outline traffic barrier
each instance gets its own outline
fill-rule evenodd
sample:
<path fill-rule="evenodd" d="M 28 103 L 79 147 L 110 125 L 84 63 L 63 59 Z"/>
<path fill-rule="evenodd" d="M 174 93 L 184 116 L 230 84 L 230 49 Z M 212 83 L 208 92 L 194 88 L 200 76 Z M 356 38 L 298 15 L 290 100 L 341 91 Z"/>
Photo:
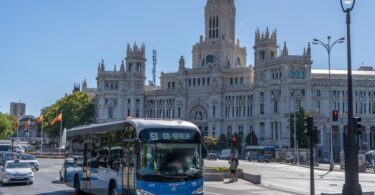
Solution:
<path fill-rule="evenodd" d="M 247 173 L 243 173 L 242 176 L 243 179 L 250 182 L 254 184 L 261 184 L 261 175 L 256 175 Z"/>
<path fill-rule="evenodd" d="M 204 181 L 207 182 L 213 182 L 224 181 L 224 174 L 222 173 L 204 173 L 203 176 Z"/>

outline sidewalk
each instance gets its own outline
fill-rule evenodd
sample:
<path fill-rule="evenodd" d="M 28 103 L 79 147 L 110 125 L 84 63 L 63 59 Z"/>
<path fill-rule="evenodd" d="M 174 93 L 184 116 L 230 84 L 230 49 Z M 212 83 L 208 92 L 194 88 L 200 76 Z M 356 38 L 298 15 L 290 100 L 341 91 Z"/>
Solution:
<path fill-rule="evenodd" d="M 224 182 L 205 182 L 204 185 L 204 194 L 211 195 L 250 195 L 248 194 L 255 195 L 285 195 L 294 194 L 289 192 L 288 192 L 268 187 L 261 185 L 256 185 L 241 179 L 238 179 L 238 182 L 230 183 L 228 181 L 226 178 Z"/>
<path fill-rule="evenodd" d="M 314 166 L 314 169 L 319 170 L 325 171 L 329 171 L 329 169 L 330 165 L 328 164 L 319 164 L 318 166 Z M 341 170 L 340 165 L 341 164 L 335 164 L 334 167 L 333 171 L 344 172 L 344 170 Z M 303 167 L 308 168 L 311 166 L 307 165 L 302 165 L 286 163 L 279 163 L 282 164 L 287 164 L 287 165 Z M 362 173 L 374 174 L 374 169 L 370 168 L 365 171 L 367 172 L 359 172 Z"/>

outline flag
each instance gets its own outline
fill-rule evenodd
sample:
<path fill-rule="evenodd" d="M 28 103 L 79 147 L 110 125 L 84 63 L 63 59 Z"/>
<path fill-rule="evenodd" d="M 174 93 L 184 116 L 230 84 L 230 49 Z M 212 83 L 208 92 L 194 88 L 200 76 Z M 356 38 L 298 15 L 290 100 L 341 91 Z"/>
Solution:
<path fill-rule="evenodd" d="M 28 120 L 25 124 L 24 127 L 24 131 L 28 131 L 30 126 L 31 121 L 30 120 L 29 118 Z"/>
<path fill-rule="evenodd" d="M 43 122 L 44 116 L 41 114 L 37 119 L 36 123 L 39 124 L 41 124 Z"/>
<path fill-rule="evenodd" d="M 61 122 L 62 120 L 62 114 L 61 112 L 58 116 L 51 121 L 51 125 L 53 125 L 57 122 Z"/>
<path fill-rule="evenodd" d="M 19 127 L 19 119 L 16 120 L 15 128 L 18 129 Z"/>

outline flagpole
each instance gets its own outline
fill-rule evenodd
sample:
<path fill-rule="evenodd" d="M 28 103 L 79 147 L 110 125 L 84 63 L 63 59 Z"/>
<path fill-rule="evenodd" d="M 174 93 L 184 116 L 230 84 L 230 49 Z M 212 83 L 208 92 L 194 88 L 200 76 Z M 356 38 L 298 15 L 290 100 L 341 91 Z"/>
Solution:
<path fill-rule="evenodd" d="M 61 133 L 62 129 L 62 119 L 63 121 L 62 117 L 63 119 L 62 115 L 62 111 L 61 112 L 60 128 L 60 135 L 59 150 L 59 157 L 62 157 L 60 156 L 61 152 L 61 147 L 62 137 Z"/>
<path fill-rule="evenodd" d="M 43 156 L 42 149 L 43 151 L 43 119 L 42 121 L 41 124 L 42 122 L 41 127 L 41 156 Z"/>

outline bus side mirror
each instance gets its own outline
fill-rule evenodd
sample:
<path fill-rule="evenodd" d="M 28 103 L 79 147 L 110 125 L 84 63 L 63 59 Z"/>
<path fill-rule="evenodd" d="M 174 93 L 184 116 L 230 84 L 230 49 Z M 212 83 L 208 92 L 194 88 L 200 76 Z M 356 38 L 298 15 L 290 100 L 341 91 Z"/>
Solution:
<path fill-rule="evenodd" d="M 205 145 L 206 144 L 202 144 L 202 155 L 203 159 L 206 159 L 208 154 L 207 149 Z"/>

